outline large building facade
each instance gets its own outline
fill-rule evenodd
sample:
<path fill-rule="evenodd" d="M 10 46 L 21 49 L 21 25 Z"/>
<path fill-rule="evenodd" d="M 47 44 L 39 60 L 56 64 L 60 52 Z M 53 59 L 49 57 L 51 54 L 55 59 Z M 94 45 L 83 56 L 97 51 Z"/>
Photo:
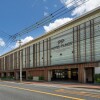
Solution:
<path fill-rule="evenodd" d="M 51 31 L 40 37 L 26 44 L 21 47 L 21 51 L 17 48 L 5 54 L 0 57 L 0 77 L 5 77 L 12 76 L 16 78 L 14 79 L 19 79 L 19 71 L 21 65 L 22 67 L 23 75 L 23 79 L 28 79 L 28 77 L 32 76 L 33 78 L 40 77 L 44 77 L 44 80 L 49 81 L 55 80 L 54 81 L 58 80 L 63 81 L 61 80 L 68 81 L 76 81 L 84 83 L 89 82 L 95 82 L 95 74 L 100 74 L 100 7 L 99 7 L 94 10 L 87 13 L 71 21 L 56 29 Z"/>

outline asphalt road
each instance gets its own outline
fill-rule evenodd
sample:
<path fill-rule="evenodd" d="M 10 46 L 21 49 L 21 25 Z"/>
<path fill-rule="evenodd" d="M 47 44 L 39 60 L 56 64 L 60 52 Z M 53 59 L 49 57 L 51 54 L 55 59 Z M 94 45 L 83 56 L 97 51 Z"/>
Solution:
<path fill-rule="evenodd" d="M 54 85 L 56 86 L 51 85 L 35 84 L 28 84 L 20 83 L 10 82 L 6 82 L 0 81 L 0 100 L 100 100 L 100 90 L 87 89 L 75 88 L 70 88 L 62 86 L 60 86 Z"/>

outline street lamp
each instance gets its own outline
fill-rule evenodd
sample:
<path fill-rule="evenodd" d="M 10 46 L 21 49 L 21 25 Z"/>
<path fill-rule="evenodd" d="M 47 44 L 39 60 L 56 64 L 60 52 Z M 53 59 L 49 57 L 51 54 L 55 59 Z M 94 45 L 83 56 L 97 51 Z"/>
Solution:
<path fill-rule="evenodd" d="M 22 82 L 22 62 L 21 57 L 22 59 L 21 54 L 21 50 L 22 52 L 21 47 L 21 43 L 22 43 L 20 39 L 19 42 L 19 47 L 20 59 L 20 82 Z"/>

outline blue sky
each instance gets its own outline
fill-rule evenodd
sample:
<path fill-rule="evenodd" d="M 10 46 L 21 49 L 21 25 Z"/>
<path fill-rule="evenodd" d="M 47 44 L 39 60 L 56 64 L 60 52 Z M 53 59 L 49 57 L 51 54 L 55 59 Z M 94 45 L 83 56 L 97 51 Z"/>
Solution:
<path fill-rule="evenodd" d="M 48 12 L 49 13 L 54 11 L 58 9 L 57 8 L 61 7 L 62 5 L 60 1 L 58 0 L 52 0 L 52 2 L 49 0 L 1 0 L 0 3 L 0 30 L 2 30 L 10 34 L 14 34 L 18 32 L 24 28 L 30 26 L 32 24 L 33 24 L 40 19 L 44 17 L 44 12 Z M 57 5 L 57 7 L 54 7 L 54 5 Z"/>
<path fill-rule="evenodd" d="M 10 40 L 11 42 L 7 48 L 8 43 L 9 35 L 15 35 L 13 34 L 17 33 L 31 25 L 36 23 L 38 21 L 46 16 L 51 13 L 55 11 L 61 7 L 64 6 L 66 6 L 66 9 L 68 9 L 74 5 L 69 5 L 67 4 L 73 0 L 0 0 L 0 55 L 18 46 L 18 43 L 16 41 L 14 42 L 11 41 L 11 38 Z M 94 8 L 98 6 L 99 3 L 100 5 L 100 0 L 95 0 L 97 1 L 92 0 L 88 0 L 90 1 L 77 10 L 77 9 L 69 13 L 59 17 L 60 18 L 55 19 L 51 22 L 42 27 L 37 29 L 22 36 L 21 37 L 23 43 L 27 43 L 26 42 L 35 38 L 39 36 L 48 31 L 53 30 L 51 29 L 56 28 L 58 23 L 60 24 L 64 24 L 62 23 L 72 20 L 72 18 L 73 18 L 82 14 L 93 9 Z M 90 4 L 93 4 L 92 8 L 90 7 L 89 9 L 88 5 Z M 74 0 L 77 1 L 83 2 L 85 0 Z M 78 6 L 78 2 L 74 2 L 76 6 L 77 4 Z"/>

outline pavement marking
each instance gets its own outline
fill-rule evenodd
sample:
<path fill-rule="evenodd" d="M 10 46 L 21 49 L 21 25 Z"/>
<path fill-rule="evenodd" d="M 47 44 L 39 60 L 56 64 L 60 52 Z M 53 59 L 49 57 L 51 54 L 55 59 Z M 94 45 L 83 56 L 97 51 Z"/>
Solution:
<path fill-rule="evenodd" d="M 32 83 L 33 84 L 28 84 L 29 85 L 40 86 L 49 87 L 53 87 L 61 89 L 60 88 L 70 89 L 73 90 L 71 89 L 76 90 L 82 90 L 92 92 L 96 92 L 100 93 L 100 90 L 93 89 L 79 88 L 78 88 L 66 86 L 57 85 L 57 83 L 55 87 L 53 83 L 53 85 L 49 84 L 51 85 L 43 83 L 42 84 L 38 83 L 39 84 L 35 83 L 34 84 Z M 23 84 L 27 85 L 27 82 L 21 82 L 23 83 L 17 82 L 6 81 L 0 80 L 0 82 L 12 83 L 19 84 Z"/>
<path fill-rule="evenodd" d="M 0 86 L 11 88 L 22 90 L 33 92 L 37 93 L 50 95 L 64 98 L 75 100 L 86 100 L 84 99 L 74 97 L 61 95 L 48 92 L 46 92 L 35 90 L 28 89 L 24 88 L 11 86 L 7 85 L 4 85 L 0 84 Z"/>
<path fill-rule="evenodd" d="M 81 92 L 77 91 L 79 92 L 73 91 L 72 91 L 61 89 L 57 89 L 59 90 L 55 90 L 56 92 L 65 93 L 74 94 L 78 95 L 87 96 L 98 98 L 100 98 L 100 94 L 96 93 L 84 92 L 85 91 Z"/>

